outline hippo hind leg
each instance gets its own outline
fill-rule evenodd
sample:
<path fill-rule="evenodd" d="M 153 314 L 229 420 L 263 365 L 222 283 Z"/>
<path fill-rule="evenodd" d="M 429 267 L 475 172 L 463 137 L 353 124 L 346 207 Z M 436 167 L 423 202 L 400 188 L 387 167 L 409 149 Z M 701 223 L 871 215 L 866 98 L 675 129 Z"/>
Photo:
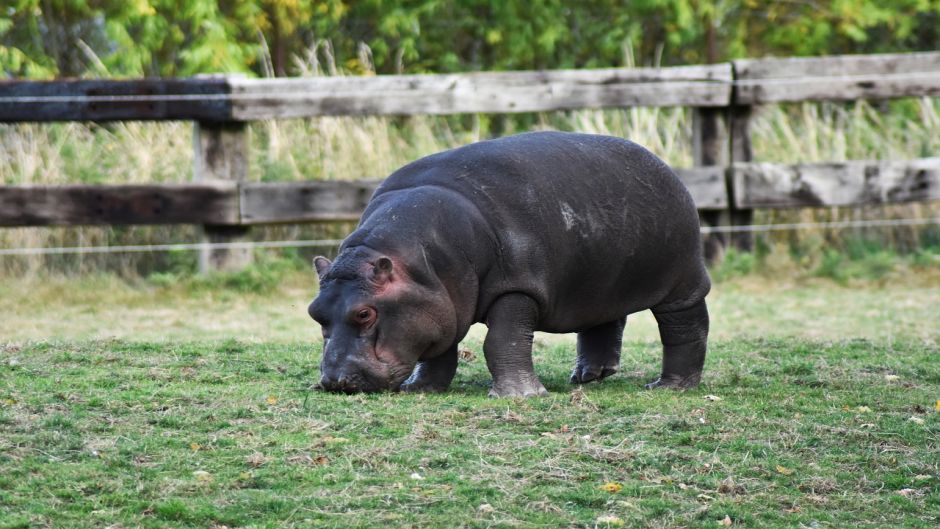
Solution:
<path fill-rule="evenodd" d="M 663 346 L 663 362 L 661 375 L 658 379 L 646 385 L 648 389 L 663 387 L 670 388 L 693 388 L 699 384 L 705 359 L 709 326 L 709 317 L 705 301 L 701 300 L 688 308 L 659 313 L 654 307 L 653 313 L 657 321 Z"/>
<path fill-rule="evenodd" d="M 592 381 L 599 381 L 617 372 L 619 368 L 623 332 L 626 322 L 626 317 L 599 325 L 578 333 L 577 338 L 577 350 L 578 354 L 575 367 L 569 381 L 574 384 L 580 384 Z"/>
<path fill-rule="evenodd" d="M 401 386 L 401 391 L 408 392 L 441 393 L 448 389 L 456 373 L 458 362 L 458 345 L 455 344 L 446 351 L 440 355 L 425 361 L 419 361 L 411 375 Z"/>

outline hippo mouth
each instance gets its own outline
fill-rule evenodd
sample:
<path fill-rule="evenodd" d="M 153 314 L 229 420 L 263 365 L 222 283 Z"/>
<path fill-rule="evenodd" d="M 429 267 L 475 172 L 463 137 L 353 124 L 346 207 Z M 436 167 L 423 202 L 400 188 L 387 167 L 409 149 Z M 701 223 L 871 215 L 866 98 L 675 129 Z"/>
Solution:
<path fill-rule="evenodd" d="M 360 393 L 376 393 L 385 391 L 397 392 L 410 374 L 412 369 L 405 370 L 406 366 L 389 366 L 389 376 L 383 377 L 360 371 L 342 376 L 338 378 L 322 377 L 314 387 L 317 390 L 335 393 L 353 394 Z"/>

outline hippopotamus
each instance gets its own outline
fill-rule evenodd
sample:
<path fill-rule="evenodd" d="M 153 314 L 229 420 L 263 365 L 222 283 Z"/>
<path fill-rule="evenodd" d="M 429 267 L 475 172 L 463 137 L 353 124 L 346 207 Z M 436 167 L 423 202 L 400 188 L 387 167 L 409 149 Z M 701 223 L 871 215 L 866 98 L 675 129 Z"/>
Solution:
<path fill-rule="evenodd" d="M 356 229 L 342 243 L 334 261 L 319 256 L 313 260 L 321 288 L 307 311 L 321 326 L 324 340 L 319 388 L 348 393 L 389 390 L 439 392 L 447 390 L 458 366 L 458 345 L 475 322 L 488 326 L 482 352 L 493 379 L 490 396 L 525 397 L 547 394 L 532 365 L 533 332 L 577 333 L 577 355 L 570 381 L 577 384 L 604 379 L 619 370 L 622 335 L 629 314 L 650 308 L 657 322 L 663 348 L 662 371 L 647 388 L 689 388 L 699 384 L 705 358 L 709 321 L 705 298 L 711 283 L 703 260 L 697 211 L 690 194 L 668 165 L 638 144 L 617 137 L 561 132 L 534 132 L 474 143 L 419 159 L 394 172 L 375 190 Z"/>

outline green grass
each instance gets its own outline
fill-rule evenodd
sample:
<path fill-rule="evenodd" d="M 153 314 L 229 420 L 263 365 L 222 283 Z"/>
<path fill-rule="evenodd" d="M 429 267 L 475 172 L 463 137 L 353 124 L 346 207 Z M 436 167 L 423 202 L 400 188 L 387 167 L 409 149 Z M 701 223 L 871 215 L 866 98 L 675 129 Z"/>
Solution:
<path fill-rule="evenodd" d="M 463 359 L 452 391 L 443 395 L 334 395 L 308 391 L 317 376 L 317 344 L 252 344 L 236 341 L 147 343 L 93 341 L 8 345 L 0 349 L 0 527 L 245 527 L 511 527 L 608 526 L 598 518 L 611 515 L 628 527 L 718 527 L 726 515 L 734 525 L 757 527 L 937 527 L 940 517 L 940 413 L 933 408 L 940 397 L 940 348 L 935 341 L 815 341 L 795 338 L 774 340 L 723 339 L 712 344 L 703 387 L 690 392 L 644 391 L 640 386 L 658 371 L 658 343 L 633 341 L 625 347 L 624 372 L 603 383 L 573 389 L 565 382 L 574 357 L 569 343 L 537 342 L 537 369 L 551 396 L 523 401 L 486 399 L 487 371 L 478 347 Z M 614 493 L 601 490 L 609 482 L 623 487 Z"/>

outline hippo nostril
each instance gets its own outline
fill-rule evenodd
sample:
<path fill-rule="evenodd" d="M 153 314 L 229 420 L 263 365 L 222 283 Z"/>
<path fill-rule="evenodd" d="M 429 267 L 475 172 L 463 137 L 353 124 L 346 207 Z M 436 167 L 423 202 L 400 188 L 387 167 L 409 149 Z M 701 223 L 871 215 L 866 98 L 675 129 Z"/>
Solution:
<path fill-rule="evenodd" d="M 321 389 L 331 390 L 335 388 L 337 383 L 336 379 L 326 376 L 321 376 L 318 385 Z"/>

